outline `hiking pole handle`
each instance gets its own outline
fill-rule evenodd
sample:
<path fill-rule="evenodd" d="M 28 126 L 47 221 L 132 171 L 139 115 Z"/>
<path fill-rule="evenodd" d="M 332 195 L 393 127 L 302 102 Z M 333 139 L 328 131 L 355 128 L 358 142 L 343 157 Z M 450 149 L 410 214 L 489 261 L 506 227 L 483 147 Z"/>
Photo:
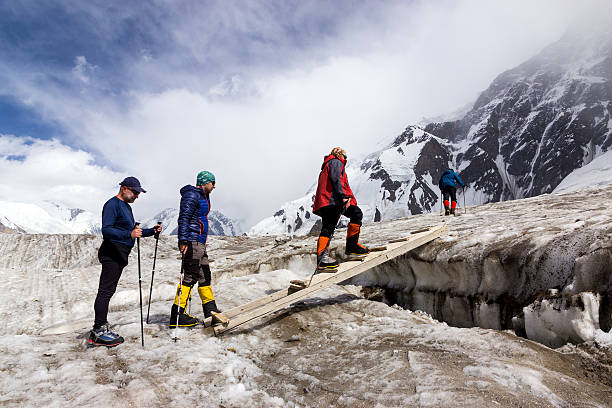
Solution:
<path fill-rule="evenodd" d="M 160 231 L 154 233 L 154 236 L 156 240 L 158 240 L 160 236 L 161 230 L 158 230 Z M 159 225 L 161 228 L 162 222 L 163 221 L 158 221 L 156 225 Z"/>

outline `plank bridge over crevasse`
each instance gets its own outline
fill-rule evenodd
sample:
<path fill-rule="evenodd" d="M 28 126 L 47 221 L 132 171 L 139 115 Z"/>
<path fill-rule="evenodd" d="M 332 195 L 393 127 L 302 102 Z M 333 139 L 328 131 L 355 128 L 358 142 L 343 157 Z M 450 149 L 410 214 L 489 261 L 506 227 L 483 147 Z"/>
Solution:
<path fill-rule="evenodd" d="M 350 260 L 342 263 L 334 273 L 317 273 L 310 280 L 302 281 L 292 281 L 289 287 L 235 308 L 225 311 L 205 320 L 204 326 L 213 326 L 215 335 L 219 335 L 250 321 L 264 316 L 287 307 L 301 300 L 309 297 L 314 293 L 345 281 L 357 275 L 404 254 L 441 236 L 447 230 L 445 224 L 411 232 L 409 236 L 391 241 L 385 246 L 371 248 L 371 252 L 365 258 L 358 260 Z"/>

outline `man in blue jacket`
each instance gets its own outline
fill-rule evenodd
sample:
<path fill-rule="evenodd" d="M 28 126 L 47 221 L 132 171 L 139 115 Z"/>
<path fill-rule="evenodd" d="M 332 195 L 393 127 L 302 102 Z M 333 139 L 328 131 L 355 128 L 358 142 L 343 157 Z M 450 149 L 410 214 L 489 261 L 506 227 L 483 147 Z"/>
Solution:
<path fill-rule="evenodd" d="M 120 184 L 120 189 L 117 195 L 108 200 L 103 207 L 102 216 L 102 229 L 103 241 L 98 253 L 98 258 L 102 266 L 102 271 L 100 276 L 98 292 L 94 303 L 95 317 L 94 325 L 87 343 L 92 346 L 104 346 L 111 347 L 120 344 L 124 341 L 123 337 L 110 331 L 107 319 L 109 303 L 115 291 L 123 270 L 128 263 L 128 258 L 136 238 L 151 236 L 162 230 L 161 225 L 157 225 L 153 228 L 143 229 L 136 227 L 130 203 L 134 202 L 140 194 L 146 192 L 141 186 L 139 180 L 134 177 L 126 177 Z"/>
<path fill-rule="evenodd" d="M 178 221 L 178 243 L 182 258 L 183 280 L 179 285 L 171 311 L 169 327 L 173 328 L 177 327 L 190 327 L 199 324 L 198 320 L 185 312 L 193 287 L 198 283 L 198 292 L 201 299 L 205 318 L 210 317 L 215 313 L 219 313 L 211 287 L 211 273 L 206 248 L 206 244 L 208 232 L 208 215 L 210 211 L 210 194 L 215 188 L 215 176 L 207 171 L 202 171 L 197 175 L 196 186 L 186 185 L 180 191 L 181 197 Z"/>
<path fill-rule="evenodd" d="M 456 188 L 457 190 L 456 181 L 461 187 L 465 187 L 465 185 L 456 172 L 451 169 L 447 169 L 442 175 L 439 181 L 439 187 L 442 193 L 444 202 L 445 215 L 455 215 L 456 201 Z M 449 206 L 449 196 L 451 201 L 450 204 L 450 209 Z"/>

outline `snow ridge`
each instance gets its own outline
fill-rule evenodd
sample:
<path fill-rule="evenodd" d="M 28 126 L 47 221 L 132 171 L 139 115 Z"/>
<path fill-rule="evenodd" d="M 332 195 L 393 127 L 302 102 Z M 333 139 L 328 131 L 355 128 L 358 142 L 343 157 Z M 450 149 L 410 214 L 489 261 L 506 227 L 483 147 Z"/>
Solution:
<path fill-rule="evenodd" d="M 101 223 L 99 217 L 91 212 L 80 209 L 70 208 L 62 204 L 51 202 L 44 202 L 40 204 L 0 201 L 0 224 L 9 229 L 22 233 L 39 233 L 60 234 L 65 233 L 88 234 L 99 234 L 101 230 Z"/>

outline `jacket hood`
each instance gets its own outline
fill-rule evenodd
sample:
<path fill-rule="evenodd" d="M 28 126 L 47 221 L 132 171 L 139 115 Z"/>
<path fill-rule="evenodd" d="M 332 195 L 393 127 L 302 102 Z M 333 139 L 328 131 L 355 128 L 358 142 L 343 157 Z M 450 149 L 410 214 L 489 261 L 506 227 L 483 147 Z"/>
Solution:
<path fill-rule="evenodd" d="M 321 165 L 321 170 L 323 170 L 323 169 L 328 162 L 334 159 L 336 159 L 340 160 L 343 164 L 344 165 L 346 165 L 346 159 L 341 158 L 331 154 L 330 155 L 324 156 L 324 160 L 322 166 Z"/>
<path fill-rule="evenodd" d="M 186 185 L 180 189 L 180 193 L 182 197 L 183 196 L 187 193 L 193 193 L 200 194 L 204 195 L 203 191 L 200 189 L 194 186 L 190 185 Z"/>

